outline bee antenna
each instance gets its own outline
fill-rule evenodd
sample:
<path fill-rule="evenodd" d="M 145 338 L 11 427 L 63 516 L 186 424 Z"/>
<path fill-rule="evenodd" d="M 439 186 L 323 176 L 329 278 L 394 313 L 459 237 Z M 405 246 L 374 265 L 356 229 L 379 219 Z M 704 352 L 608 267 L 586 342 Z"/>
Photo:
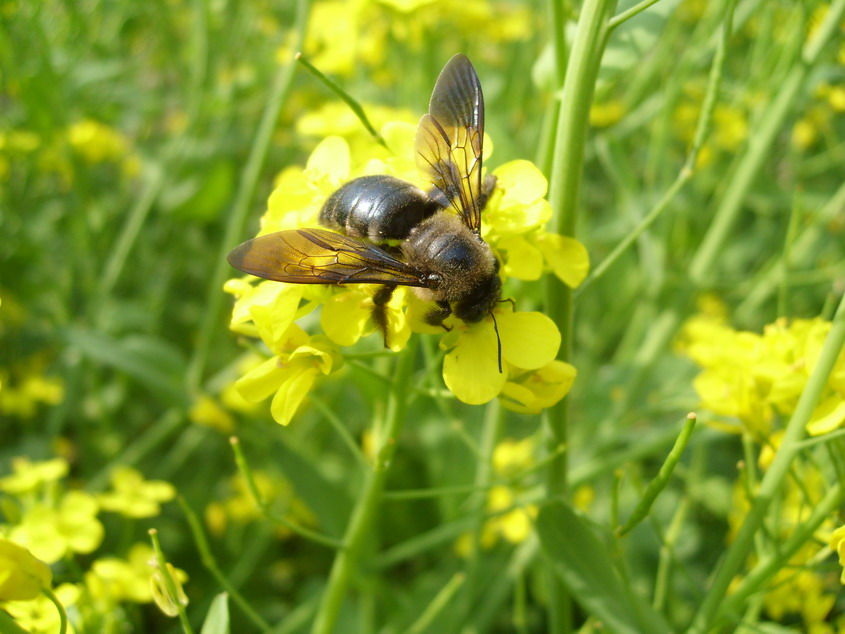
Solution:
<path fill-rule="evenodd" d="M 510 303 L 514 311 L 516 310 L 515 301 L 513 298 L 505 298 L 499 300 L 498 299 L 499 303 Z"/>
<path fill-rule="evenodd" d="M 489 312 L 492 319 L 494 326 L 494 330 L 496 334 L 497 340 L 498 366 L 499 373 L 501 374 L 503 370 L 502 367 L 502 350 L 501 339 L 499 333 L 497 323 L 492 308 Z"/>

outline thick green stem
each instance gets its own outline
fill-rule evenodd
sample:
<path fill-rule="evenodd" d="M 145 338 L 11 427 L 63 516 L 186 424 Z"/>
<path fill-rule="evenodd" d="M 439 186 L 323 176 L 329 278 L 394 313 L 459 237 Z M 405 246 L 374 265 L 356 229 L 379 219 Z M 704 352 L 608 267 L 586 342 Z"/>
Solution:
<path fill-rule="evenodd" d="M 579 191 L 589 119 L 589 112 L 600 61 L 607 39 L 608 20 L 616 6 L 616 0 L 586 0 L 582 6 L 574 41 L 568 58 L 557 124 L 550 178 L 549 199 L 557 215 L 554 230 L 563 235 L 575 236 Z M 547 290 L 547 309 L 550 316 L 558 325 L 562 333 L 561 359 L 570 360 L 572 351 L 573 307 L 571 290 L 553 278 Z M 556 575 L 550 571 L 546 576 L 549 583 L 549 605 L 550 631 L 560 632 L 569 630 L 569 600 Z M 567 443 L 567 401 L 565 400 L 547 415 L 547 445 L 553 450 Z M 567 453 L 563 452 L 549 464 L 546 478 L 547 496 L 552 497 L 565 496 L 567 491 Z M 558 11 L 553 11 L 551 15 L 563 15 Z M 562 76 L 558 68 L 556 77 Z"/>
<path fill-rule="evenodd" d="M 371 530 L 381 504 L 385 482 L 397 444 L 397 440 L 406 416 L 407 394 L 415 359 L 415 347 L 409 346 L 399 358 L 394 381 L 391 387 L 386 415 L 386 424 L 381 435 L 382 441 L 371 471 L 367 473 L 363 488 L 348 524 L 342 549 L 337 552 L 326 588 L 312 630 L 313 634 L 330 634 L 333 630 L 351 579 L 358 566 L 360 554 L 364 546 L 372 535 Z"/>
<path fill-rule="evenodd" d="M 807 424 L 818 402 L 833 367 L 845 343 L 845 296 L 843 296 L 831 327 L 823 345 L 817 362 L 784 433 L 783 440 L 771 465 L 761 482 L 759 490 L 736 538 L 729 548 L 691 625 L 689 632 L 708 632 L 723 606 L 727 589 L 751 551 L 754 538 L 764 521 L 768 507 L 776 497 L 789 473 L 792 461 L 798 451 Z"/>

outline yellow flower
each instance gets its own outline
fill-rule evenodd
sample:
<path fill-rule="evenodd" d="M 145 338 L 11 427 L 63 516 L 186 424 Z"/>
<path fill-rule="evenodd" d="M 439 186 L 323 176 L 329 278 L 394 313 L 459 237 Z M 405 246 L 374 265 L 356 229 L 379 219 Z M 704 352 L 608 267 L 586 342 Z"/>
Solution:
<path fill-rule="evenodd" d="M 441 341 L 441 347 L 449 350 L 444 360 L 443 372 L 444 382 L 460 401 L 470 404 L 483 404 L 501 394 L 511 372 L 517 374 L 524 370 L 534 370 L 551 363 L 558 351 L 560 343 L 560 333 L 552 320 L 540 313 L 517 313 L 505 308 L 494 312 L 499 333 L 497 338 L 492 318 L 471 325 L 455 323 L 451 331 Z M 499 371 L 498 340 L 501 339 L 502 371 Z"/>
<path fill-rule="evenodd" d="M 56 606 L 48 597 L 42 595 L 31 600 L 23 601 L 10 601 L 3 604 L 3 609 L 11 615 L 17 625 L 24 628 L 30 634 L 54 634 L 60 631 L 60 616 Z M 78 603 L 81 593 L 80 587 L 72 584 L 66 583 L 57 587 L 54 592 L 62 606 L 66 609 Z M 68 632 L 72 634 L 74 630 L 71 624 L 68 624 Z"/>
<path fill-rule="evenodd" d="M 509 378 L 501 393 L 501 400 L 504 407 L 513 411 L 536 414 L 560 401 L 569 392 L 577 374 L 575 367 L 563 361 L 554 360 L 541 368 Z"/>
<path fill-rule="evenodd" d="M 20 523 L 12 527 L 8 534 L 11 539 L 31 550 L 36 557 L 49 563 L 57 561 L 70 552 L 86 554 L 94 551 L 101 543 L 104 533 L 103 526 L 96 517 L 99 509 L 95 497 L 83 491 L 71 491 L 64 494 L 57 508 L 42 504 L 38 504 L 26 510 Z"/>
<path fill-rule="evenodd" d="M 11 373 L 0 368 L 0 413 L 21 418 L 32 418 L 35 414 L 40 403 L 51 405 L 59 404 L 64 396 L 64 388 L 62 380 L 57 377 L 43 376 L 41 364 L 37 362 L 33 362 L 14 369 Z"/>
<path fill-rule="evenodd" d="M 206 394 L 203 394 L 196 398 L 189 412 L 189 417 L 193 422 L 210 427 L 224 433 L 231 433 L 234 429 L 234 421 L 232 417 L 221 405 L 216 399 Z"/>
<path fill-rule="evenodd" d="M 527 437 L 521 440 L 506 439 L 498 443 L 495 448 L 493 454 L 493 463 L 496 473 L 504 477 L 513 476 L 530 467 L 534 462 L 534 455 L 535 443 L 533 437 Z"/>
<path fill-rule="evenodd" d="M 28 600 L 36 598 L 44 588 L 49 588 L 52 580 L 52 572 L 46 564 L 35 557 L 26 549 L 6 539 L 0 539 L 0 600 L 4 601 L 17 600 Z"/>
<path fill-rule="evenodd" d="M 124 158 L 129 152 L 129 142 L 122 133 L 100 122 L 90 119 L 86 119 L 70 125 L 67 132 L 68 141 L 72 149 L 88 162 L 93 164 L 108 161 L 114 161 Z"/>
<path fill-rule="evenodd" d="M 111 474 L 111 479 L 113 491 L 100 494 L 98 500 L 102 509 L 119 513 L 126 517 L 135 518 L 156 517 L 160 512 L 160 503 L 172 500 L 177 492 L 171 484 L 165 481 L 146 481 L 141 473 L 131 467 L 121 466 L 114 469 Z"/>
<path fill-rule="evenodd" d="M 762 334 L 735 331 L 726 325 L 721 317 L 699 316 L 688 321 L 683 328 L 681 349 L 704 369 L 693 382 L 704 407 L 718 414 L 738 418 L 758 439 L 770 438 L 776 415 L 786 419 L 792 414 L 816 362 L 821 346 L 831 324 L 820 319 L 787 321 L 781 320 L 765 327 Z M 808 432 L 815 435 L 832 431 L 845 423 L 845 355 L 841 355 L 821 399 L 808 424 Z"/>
<path fill-rule="evenodd" d="M 69 466 L 66 460 L 59 458 L 33 463 L 26 457 L 18 457 L 12 459 L 13 474 L 0 479 L 0 489 L 13 495 L 20 496 L 24 494 L 37 492 L 45 485 L 60 480 L 67 475 Z"/>
<path fill-rule="evenodd" d="M 235 383 L 236 388 L 247 401 L 258 402 L 272 395 L 271 412 L 274 420 L 284 425 L 288 425 L 319 374 L 326 375 L 337 369 L 341 363 L 341 359 L 334 345 L 321 336 L 310 337 L 300 328 L 293 323 L 278 339 L 274 335 L 274 329 L 272 323 L 266 323 L 264 328 L 260 328 L 267 336 L 262 339 L 277 354 L 250 371 Z M 276 342 L 276 346 L 271 346 L 269 340 Z"/>
<path fill-rule="evenodd" d="M 590 124 L 595 127 L 600 128 L 612 126 L 622 118 L 625 113 L 625 108 L 623 103 L 618 98 L 604 102 L 596 102 L 592 104 L 590 111 Z"/>
<path fill-rule="evenodd" d="M 107 601 L 112 604 L 127 601 L 138 603 L 149 603 L 154 599 L 150 583 L 150 566 L 155 557 L 153 548 L 145 543 L 136 543 L 130 548 L 126 559 L 115 557 L 107 557 L 95 560 L 85 575 L 85 584 L 93 597 Z M 188 578 L 182 570 L 176 570 L 177 576 L 184 580 Z"/>

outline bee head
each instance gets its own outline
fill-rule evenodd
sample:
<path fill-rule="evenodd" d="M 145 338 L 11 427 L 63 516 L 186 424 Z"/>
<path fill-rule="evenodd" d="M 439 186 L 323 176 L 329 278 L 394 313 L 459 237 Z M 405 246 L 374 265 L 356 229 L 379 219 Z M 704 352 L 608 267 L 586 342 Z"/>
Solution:
<path fill-rule="evenodd" d="M 467 294 L 454 304 L 453 311 L 456 316 L 467 323 L 475 323 L 481 321 L 486 315 L 491 313 L 492 309 L 500 299 L 501 283 L 498 273 L 494 270 L 490 275 L 485 277 Z"/>

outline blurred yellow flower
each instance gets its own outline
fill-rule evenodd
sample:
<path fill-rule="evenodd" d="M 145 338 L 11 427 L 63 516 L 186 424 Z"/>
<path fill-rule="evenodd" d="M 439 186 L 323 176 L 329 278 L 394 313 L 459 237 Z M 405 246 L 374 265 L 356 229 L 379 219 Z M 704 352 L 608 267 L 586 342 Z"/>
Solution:
<path fill-rule="evenodd" d="M 207 394 L 202 394 L 195 399 L 189 413 L 189 417 L 193 422 L 210 427 L 224 433 L 231 433 L 235 426 L 233 417 L 223 408 L 218 400 Z"/>
<path fill-rule="evenodd" d="M 44 376 L 42 364 L 34 361 L 17 367 L 11 372 L 0 367 L 0 413 L 21 418 L 32 418 L 36 413 L 39 404 L 56 405 L 64 399 L 64 388 L 63 381 L 57 377 Z"/>
<path fill-rule="evenodd" d="M 752 432 L 758 441 L 771 437 L 776 416 L 787 418 L 791 415 L 813 369 L 823 342 L 831 323 L 821 319 L 785 321 L 781 320 L 765 327 L 762 334 L 734 331 L 720 317 L 698 316 L 689 320 L 682 329 L 679 346 L 682 351 L 704 369 L 693 381 L 703 407 L 720 415 L 738 419 L 747 430 Z M 821 400 L 808 423 L 808 432 L 813 436 L 840 428 L 845 422 L 845 353 L 838 360 Z"/>
<path fill-rule="evenodd" d="M 26 549 L 11 541 L 4 539 L 0 539 L 0 601 L 21 600 L 28 600 L 36 598 L 44 588 L 50 588 L 52 577 L 52 572 L 46 564 L 35 557 Z"/>
<path fill-rule="evenodd" d="M 837 585 L 827 571 L 818 567 L 819 554 L 822 549 L 821 540 L 812 539 L 806 542 L 774 576 L 765 587 L 764 604 L 766 611 L 774 620 L 781 622 L 790 615 L 798 615 L 803 622 L 804 631 L 813 631 L 824 624 L 836 600 Z M 775 532 L 769 536 L 777 543 L 782 543 L 810 516 L 830 486 L 822 472 L 816 465 L 809 461 L 798 459 L 792 465 L 793 477 L 788 479 L 775 511 L 776 515 L 770 525 L 770 530 Z M 728 517 L 731 540 L 735 538 L 751 506 L 747 484 L 743 478 L 738 478 L 733 487 L 733 499 Z M 827 519 L 817 531 L 819 535 L 828 533 L 832 528 L 832 521 Z M 831 548 L 836 549 L 836 531 L 832 531 L 830 539 Z M 761 469 L 769 466 L 761 461 Z"/>
<path fill-rule="evenodd" d="M 150 582 L 150 567 L 155 560 L 154 549 L 148 544 L 140 542 L 131 546 L 125 559 L 117 557 L 106 557 L 95 560 L 85 575 L 85 585 L 92 597 L 113 604 L 128 601 L 136 603 L 149 603 L 154 600 Z M 187 574 L 182 570 L 174 569 L 178 580 L 187 581 Z"/>
<path fill-rule="evenodd" d="M 60 631 L 60 616 L 56 606 L 48 597 L 41 595 L 31 600 L 21 601 L 8 601 L 3 604 L 3 608 L 14 620 L 17 625 L 24 628 L 30 634 L 55 634 Z M 61 605 L 66 609 L 78 604 L 81 594 L 81 589 L 76 585 L 65 583 L 57 587 L 54 592 Z M 67 631 L 71 634 L 75 631 L 69 622 Z"/>
<path fill-rule="evenodd" d="M 45 485 L 60 480 L 67 475 L 69 467 L 67 461 L 62 458 L 57 458 L 45 461 L 33 462 L 27 457 L 15 457 L 11 462 L 14 473 L 0 479 L 0 489 L 14 495 L 19 496 L 30 493 L 36 493 Z"/>
<path fill-rule="evenodd" d="M 220 500 L 213 501 L 206 507 L 205 514 L 206 523 L 214 534 L 222 535 L 230 522 L 245 524 L 265 518 L 264 512 L 258 505 L 242 476 L 238 474 L 226 481 L 227 496 Z M 286 479 L 257 470 L 253 475 L 255 485 L 261 498 L 275 509 L 280 508 L 280 512 L 301 525 L 315 525 L 315 517 L 308 507 L 296 496 L 293 488 Z M 281 539 L 291 536 L 290 530 L 278 524 L 274 533 Z"/>
<path fill-rule="evenodd" d="M 116 161 L 125 157 L 129 152 L 129 143 L 127 139 L 122 133 L 107 125 L 92 119 L 85 119 L 71 125 L 67 131 L 68 142 L 73 150 L 86 161 L 93 164 L 109 161 Z"/>
<path fill-rule="evenodd" d="M 506 2 L 492 2 L 488 0 L 464 0 L 458 3 L 441 0 L 319 0 L 313 4 L 303 50 L 313 64 L 328 74 L 351 76 L 362 67 L 369 69 L 369 73 L 378 83 L 386 83 L 396 79 L 401 70 L 389 67 L 388 46 L 404 45 L 413 54 L 420 54 L 431 41 L 447 38 L 454 40 L 454 45 L 442 44 L 443 49 L 456 48 L 468 38 L 499 44 L 527 39 L 541 27 L 541 22 L 529 7 Z M 279 50 L 277 59 L 289 59 L 293 51 L 287 41 Z"/>
<path fill-rule="evenodd" d="M 625 115 L 625 108 L 623 103 L 617 99 L 601 102 L 596 102 L 591 105 L 589 120 L 591 125 L 597 128 L 602 128 L 611 126 L 619 121 Z"/>
<path fill-rule="evenodd" d="M 114 469 L 111 474 L 112 491 L 99 494 L 97 498 L 102 509 L 108 511 L 116 512 L 126 517 L 135 518 L 156 517 L 160 512 L 160 503 L 172 500 L 176 494 L 176 487 L 165 481 L 155 480 L 147 481 L 140 472 L 128 466 L 119 466 Z"/>
<path fill-rule="evenodd" d="M 96 499 L 91 494 L 81 491 L 70 491 L 64 494 L 56 507 L 41 503 L 36 504 L 24 511 L 20 523 L 11 527 L 8 538 L 32 551 L 35 557 L 52 564 L 71 552 L 86 554 L 92 552 L 101 544 L 105 529 L 96 517 L 99 509 Z"/>

